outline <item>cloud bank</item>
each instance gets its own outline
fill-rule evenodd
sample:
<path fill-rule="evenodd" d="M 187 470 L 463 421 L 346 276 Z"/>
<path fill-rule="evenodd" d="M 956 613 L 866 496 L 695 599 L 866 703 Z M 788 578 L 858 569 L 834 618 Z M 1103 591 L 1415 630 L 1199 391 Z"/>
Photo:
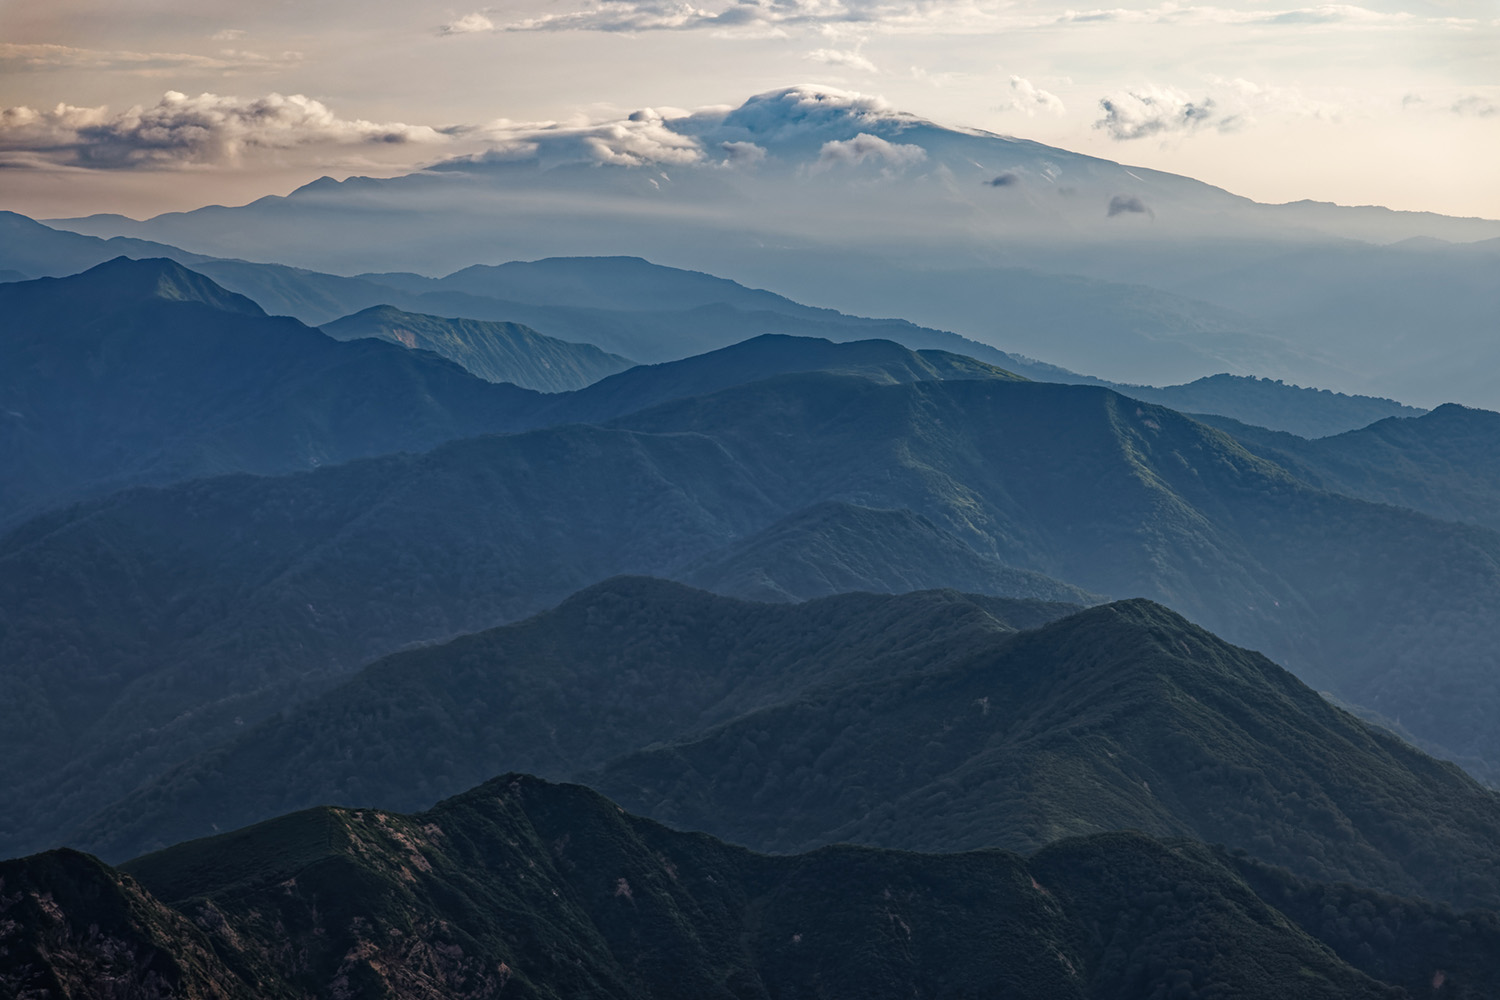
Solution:
<path fill-rule="evenodd" d="M 430 127 L 341 119 L 322 103 L 304 96 L 274 94 L 251 100 L 205 93 L 195 97 L 169 90 L 154 107 L 136 106 L 122 112 L 60 104 L 49 110 L 15 107 L 0 109 L 0 162 L 8 166 L 74 166 L 101 169 L 162 169 L 235 165 L 250 151 L 283 149 L 318 144 L 336 145 L 434 143 L 446 141 L 450 134 Z"/>

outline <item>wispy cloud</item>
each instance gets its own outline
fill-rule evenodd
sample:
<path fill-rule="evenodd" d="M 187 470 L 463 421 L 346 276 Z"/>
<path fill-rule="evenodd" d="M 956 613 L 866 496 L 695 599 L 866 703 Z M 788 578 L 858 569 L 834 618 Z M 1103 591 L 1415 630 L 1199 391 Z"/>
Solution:
<path fill-rule="evenodd" d="M 879 73 L 878 66 L 857 51 L 820 48 L 806 54 L 806 59 L 827 65 L 869 73 Z"/>
<path fill-rule="evenodd" d="M 251 100 L 205 93 L 195 97 L 169 90 L 154 107 L 136 106 L 121 112 L 62 104 L 42 111 L 23 106 L 0 109 L 0 163 L 9 166 L 72 166 L 100 169 L 166 169 L 237 164 L 248 152 L 321 144 L 338 145 L 437 143 L 448 141 L 452 131 L 397 123 L 379 123 L 339 118 L 322 103 L 304 96 L 273 94 Z"/>
<path fill-rule="evenodd" d="M 496 26 L 490 18 L 481 12 L 473 12 L 444 25 L 440 29 L 440 33 L 450 35 L 469 34 L 489 32 L 496 30 Z"/>
<path fill-rule="evenodd" d="M 1144 214 L 1154 219 L 1154 213 L 1146 203 L 1139 196 L 1131 195 L 1116 195 L 1110 198 L 1107 208 L 1106 216 L 1112 218 L 1122 214 Z"/>
<path fill-rule="evenodd" d="M 1487 118 L 1500 115 L 1500 108 L 1493 103 L 1477 95 L 1468 95 L 1454 102 L 1450 109 L 1454 113 L 1462 116 Z"/>
<path fill-rule="evenodd" d="M 87 70 L 123 72 L 146 76 L 164 76 L 186 72 L 215 72 L 230 75 L 240 73 L 279 71 L 300 63 L 303 59 L 302 53 L 290 51 L 269 55 L 226 48 L 213 55 L 87 49 L 51 44 L 28 44 L 0 43 L 0 71 L 14 72 L 67 71 Z"/>
<path fill-rule="evenodd" d="M 1350 4 L 1326 4 L 1277 10 L 1164 3 L 1152 7 L 1049 10 L 1044 6 L 1017 4 L 1003 0 L 740 0 L 700 6 L 687 0 L 587 0 L 575 8 L 523 18 L 507 17 L 503 7 L 486 7 L 441 26 L 438 32 L 449 35 L 495 32 L 557 31 L 636 32 L 708 30 L 759 38 L 798 25 L 823 26 L 858 25 L 861 30 L 898 34 L 982 33 L 1104 23 L 1286 26 L 1290 29 L 1323 26 L 1382 28 L 1417 24 L 1471 26 L 1481 23 L 1474 19 L 1420 16 L 1402 12 L 1385 12 Z"/>
<path fill-rule="evenodd" d="M 675 30 L 718 29 L 764 33 L 765 28 L 784 25 L 874 22 L 909 15 L 919 4 L 860 3 L 849 0 L 737 0 L 716 10 L 674 0 L 595 0 L 584 8 L 499 23 L 490 16 L 499 12 L 490 8 L 471 14 L 441 29 L 446 35 L 476 31 L 577 31 L 634 32 Z"/>

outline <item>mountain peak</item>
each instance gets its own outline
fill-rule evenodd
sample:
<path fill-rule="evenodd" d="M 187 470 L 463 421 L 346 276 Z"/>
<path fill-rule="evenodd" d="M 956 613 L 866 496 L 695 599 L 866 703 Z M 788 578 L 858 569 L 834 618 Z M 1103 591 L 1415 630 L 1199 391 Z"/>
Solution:
<path fill-rule="evenodd" d="M 115 302 L 157 299 L 175 302 L 198 302 L 224 311 L 247 315 L 264 316 L 264 311 L 250 299 L 224 289 L 210 279 L 167 258 L 134 259 L 124 256 L 119 256 L 62 281 L 87 285 L 92 296 Z"/>

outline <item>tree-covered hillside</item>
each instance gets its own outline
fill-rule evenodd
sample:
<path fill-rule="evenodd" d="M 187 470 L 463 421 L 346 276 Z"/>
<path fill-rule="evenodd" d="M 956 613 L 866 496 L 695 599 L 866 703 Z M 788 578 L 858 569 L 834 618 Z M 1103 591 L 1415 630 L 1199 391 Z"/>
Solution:
<path fill-rule="evenodd" d="M 939 670 L 961 661 L 990 640 L 1070 613 L 1071 605 L 936 592 L 896 596 L 850 594 L 797 605 L 766 605 L 722 598 L 662 580 L 622 577 L 596 586 L 525 622 L 388 657 L 305 705 L 278 714 L 105 810 L 67 840 L 114 859 L 320 803 L 371 804 L 414 810 L 474 784 L 507 765 L 554 777 L 569 777 L 652 743 L 676 738 L 781 702 L 803 690 L 839 678 L 878 677 Z"/>
<path fill-rule="evenodd" d="M 1495 667 L 1500 641 L 1500 535 L 1316 490 L 1220 433 L 1175 413 L 1098 389 L 989 378 L 884 384 L 865 377 L 812 373 L 778 377 L 630 415 L 605 428 L 573 426 L 451 443 L 421 456 L 393 456 L 284 478 L 204 480 L 163 490 L 130 492 L 36 520 L 0 540 L 0 670 L 11 690 L 5 728 L 28 812 L 63 830 L 118 794 L 385 653 L 530 615 L 603 578 L 626 572 L 680 577 L 788 517 L 830 501 L 915 514 L 988 559 L 1114 597 L 1145 595 L 1174 607 L 1233 641 L 1263 650 L 1318 687 L 1396 719 L 1425 744 L 1461 758 L 1480 774 L 1498 751 L 1490 720 L 1500 704 Z M 878 575 L 880 559 L 844 559 Z"/>

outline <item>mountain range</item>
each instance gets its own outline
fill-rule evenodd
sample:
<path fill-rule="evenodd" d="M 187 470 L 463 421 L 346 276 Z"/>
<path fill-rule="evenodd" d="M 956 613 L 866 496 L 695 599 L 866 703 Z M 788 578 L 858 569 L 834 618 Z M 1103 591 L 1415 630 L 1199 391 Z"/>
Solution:
<path fill-rule="evenodd" d="M 1168 604 L 1237 642 L 1264 650 L 1320 688 L 1390 719 L 1413 738 L 1487 776 L 1494 760 L 1493 608 L 1500 585 L 1500 535 L 1319 490 L 1192 419 L 1097 388 L 1025 382 L 987 368 L 958 366 L 965 378 L 915 381 L 933 362 L 877 343 L 878 374 L 799 372 L 712 391 L 737 364 L 683 363 L 705 392 L 613 420 L 453 442 L 423 455 L 378 458 L 286 477 L 213 479 L 118 495 L 33 520 L 0 541 L 0 665 L 25 696 L 11 700 L 8 752 L 27 764 L 6 794 L 27 802 L 34 829 L 6 831 L 19 839 L 70 828 L 118 794 L 388 652 L 525 617 L 608 575 L 637 572 L 699 580 L 715 562 L 757 596 L 763 579 L 807 580 L 804 552 L 775 542 L 786 518 L 817 524 L 824 503 L 909 513 L 902 522 L 951 543 L 916 550 L 935 559 L 920 580 L 938 583 L 962 547 L 1018 585 L 1017 594 L 1039 594 L 1036 573 L 1112 598 L 1140 593 Z M 870 567 L 871 578 L 841 571 L 838 586 L 895 588 L 881 554 L 887 517 L 840 516 L 838 530 L 820 532 L 827 566 Z M 1442 659 L 1448 683 L 1432 686 L 1426 662 Z"/>
<path fill-rule="evenodd" d="M 1259 377 L 1218 375 L 1179 386 L 1158 387 L 1111 382 L 1009 353 L 967 338 L 897 320 L 872 320 L 804 306 L 778 295 L 694 271 L 661 267 L 636 258 L 564 258 L 463 269 L 441 280 L 403 272 L 346 278 L 278 265 L 212 259 L 153 244 L 139 248 L 148 256 L 161 256 L 187 264 L 275 314 L 291 315 L 314 327 L 382 306 L 429 317 L 421 323 L 437 323 L 434 313 L 452 317 L 435 342 L 466 343 L 463 320 L 521 323 L 564 341 L 588 344 L 651 363 L 679 359 L 769 333 L 833 340 L 889 339 L 913 349 L 939 349 L 976 358 L 1040 381 L 1106 385 L 1133 396 L 1188 412 L 1215 414 L 1311 438 L 1356 429 L 1387 416 L 1415 416 L 1423 411 L 1390 400 L 1307 389 Z M 0 213 L 0 227 L 15 239 L 0 248 L 0 261 L 18 264 L 17 276 L 67 275 L 113 258 L 123 249 L 118 243 L 54 230 L 12 213 Z M 1139 290 L 1121 289 L 1101 297 L 1103 283 L 1092 284 L 1098 311 L 1085 321 L 1111 339 L 1122 322 L 1150 325 L 1155 317 L 1178 308 L 1140 302 Z M 475 373 L 490 380 L 494 374 L 471 351 L 459 350 L 452 361 L 476 360 Z M 1014 286 L 1017 294 L 1037 295 L 1035 276 Z M 1050 299 L 1080 305 L 1072 290 L 1060 287 Z M 1056 330 L 1058 318 L 1038 302 L 1047 329 Z"/>
<path fill-rule="evenodd" d="M 819 306 L 897 316 L 1118 382 L 1182 381 L 1226 371 L 1398 398 L 1426 406 L 1448 401 L 1495 408 L 1500 398 L 1482 373 L 1494 367 L 1493 317 L 1499 313 L 1500 222 L 1311 204 L 1261 205 L 1201 182 L 976 130 L 942 126 L 851 95 L 794 86 L 754 96 L 735 109 L 669 119 L 648 115 L 619 125 L 620 135 L 676 136 L 666 147 L 644 138 L 627 155 L 603 156 L 609 146 L 539 136 L 529 154 L 457 159 L 399 178 L 321 179 L 292 193 L 237 207 L 213 206 L 137 222 L 115 216 L 54 222 L 91 235 L 148 239 L 218 256 L 274 260 L 341 273 L 399 271 L 414 256 L 438 271 L 520 257 L 630 254 L 741 277 Z M 654 360 L 604 343 L 625 356 Z"/>

